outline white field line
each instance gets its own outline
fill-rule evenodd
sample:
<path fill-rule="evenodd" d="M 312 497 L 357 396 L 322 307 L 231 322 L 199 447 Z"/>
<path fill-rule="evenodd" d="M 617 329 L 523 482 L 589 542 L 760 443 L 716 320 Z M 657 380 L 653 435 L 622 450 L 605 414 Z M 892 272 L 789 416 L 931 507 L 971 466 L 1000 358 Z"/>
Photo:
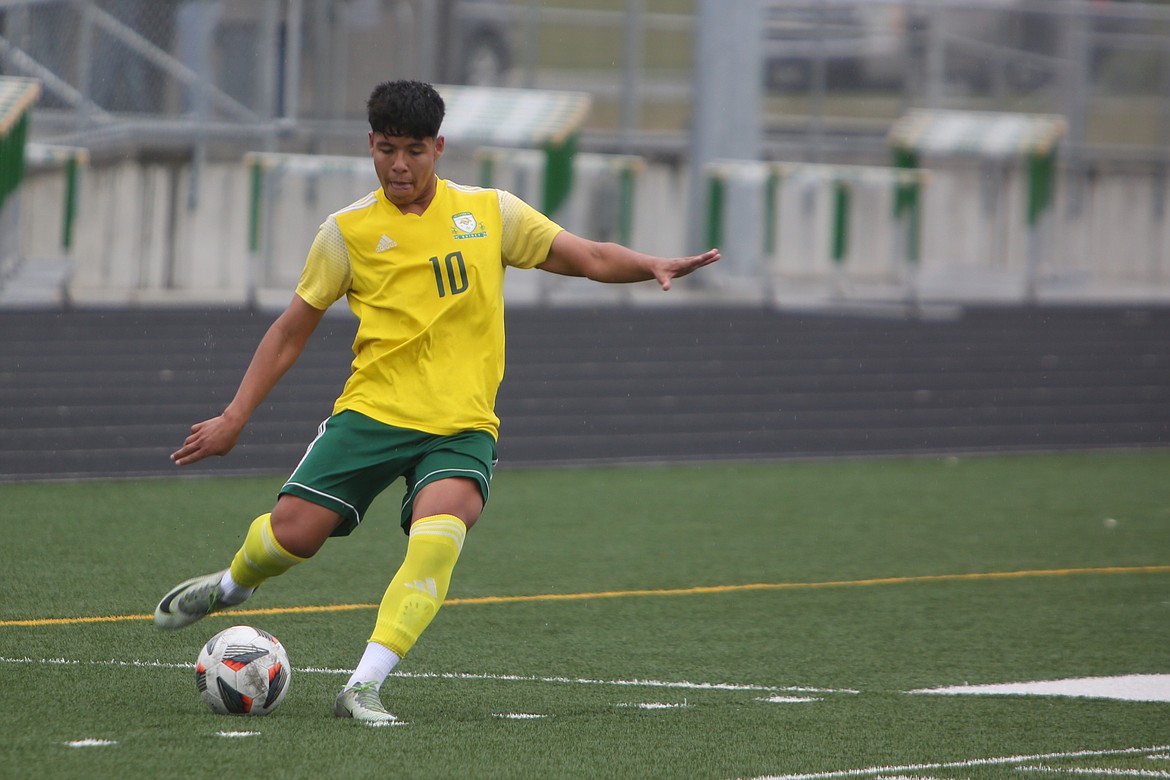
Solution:
<path fill-rule="evenodd" d="M 435 679 L 538 683 L 714 691 L 781 693 L 858 694 L 856 689 L 833 689 L 793 686 L 770 686 L 750 684 L 647 680 L 643 679 L 623 680 L 606 680 L 583 678 L 467 673 L 414 673 L 395 671 L 391 676 L 407 679 Z M 110 659 L 102 661 L 86 661 L 62 658 L 0 657 L 0 663 L 39 665 L 98 666 L 130 668 L 194 669 L 194 663 Z M 294 665 L 294 672 L 348 676 L 352 670 L 314 667 L 298 667 Z"/>
<path fill-rule="evenodd" d="M 982 685 L 967 685 L 911 690 L 910 694 L 956 695 L 1003 695 L 1102 698 L 1126 701 L 1157 702 L 1170 702 L 1170 674 L 1134 674 L 1116 676 L 1071 678 L 1067 679 Z"/>
<path fill-rule="evenodd" d="M 1117 777 L 1135 777 L 1170 778 L 1170 772 L 1159 770 L 1136 770 L 1101 768 L 1081 767 L 1065 768 L 1042 766 L 1021 766 L 1016 769 L 1021 772 L 1102 776 Z"/>
<path fill-rule="evenodd" d="M 928 763 L 896 766 L 874 767 L 813 773 L 759 776 L 752 780 L 821 780 L 827 778 L 875 776 L 898 772 L 918 772 L 930 770 L 1016 764 L 1021 764 L 1034 761 L 1057 759 L 1131 755 L 1145 753 L 1154 753 L 1167 750 L 1170 746 L 1161 745 L 1151 747 L 1108 750 L 1060 752 L 1056 753 L 975 759 L 954 762 Z"/>
<path fill-rule="evenodd" d="M 415 679 L 434 679 L 481 680 L 515 682 L 533 682 L 562 684 L 692 690 L 761 692 L 768 693 L 785 692 L 831 694 L 857 694 L 861 692 L 851 689 L 829 689 L 794 686 L 770 686 L 751 684 L 697 682 L 681 681 L 666 681 L 642 679 L 622 680 L 606 680 L 583 678 L 461 673 L 417 673 L 395 672 L 394 676 Z"/>
<path fill-rule="evenodd" d="M 773 696 L 759 698 L 756 700 L 768 703 L 809 703 L 823 701 L 818 697 L 794 696 L 773 695 Z"/>

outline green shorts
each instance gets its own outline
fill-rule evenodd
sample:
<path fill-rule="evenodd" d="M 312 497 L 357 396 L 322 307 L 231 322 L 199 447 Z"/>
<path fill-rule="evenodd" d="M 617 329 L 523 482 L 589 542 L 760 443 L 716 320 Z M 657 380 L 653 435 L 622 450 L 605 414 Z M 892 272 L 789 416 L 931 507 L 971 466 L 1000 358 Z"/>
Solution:
<path fill-rule="evenodd" d="M 348 535 L 362 520 L 373 500 L 400 476 L 406 479 L 406 491 L 402 502 L 401 526 L 409 534 L 414 498 L 420 489 L 432 482 L 451 477 L 469 478 L 477 481 L 486 506 L 496 457 L 496 442 L 488 432 L 475 430 L 442 436 L 386 425 L 354 411 L 343 411 L 322 422 L 316 436 L 292 475 L 278 493 L 293 495 L 333 510 L 343 517 L 333 536 Z"/>

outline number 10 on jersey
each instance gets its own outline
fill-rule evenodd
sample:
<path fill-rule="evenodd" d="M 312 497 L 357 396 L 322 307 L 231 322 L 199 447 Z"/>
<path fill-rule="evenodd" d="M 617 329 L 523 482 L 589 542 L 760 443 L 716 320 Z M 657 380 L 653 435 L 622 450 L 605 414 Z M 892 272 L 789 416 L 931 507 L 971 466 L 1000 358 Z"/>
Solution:
<path fill-rule="evenodd" d="M 441 298 L 448 294 L 455 295 L 465 291 L 468 286 L 468 278 L 465 263 L 461 252 L 456 251 L 448 254 L 442 262 L 437 256 L 430 258 L 436 280 L 438 295 Z"/>

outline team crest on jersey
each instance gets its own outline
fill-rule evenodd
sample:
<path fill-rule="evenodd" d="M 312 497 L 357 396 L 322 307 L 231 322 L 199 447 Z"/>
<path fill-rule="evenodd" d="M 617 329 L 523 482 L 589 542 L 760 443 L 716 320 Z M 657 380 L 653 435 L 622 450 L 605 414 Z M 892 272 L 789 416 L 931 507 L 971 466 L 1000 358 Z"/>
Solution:
<path fill-rule="evenodd" d="M 453 231 L 453 238 L 459 240 L 464 239 L 485 237 L 487 234 L 472 212 L 463 212 L 452 216 L 452 220 L 455 227 L 455 231 Z"/>

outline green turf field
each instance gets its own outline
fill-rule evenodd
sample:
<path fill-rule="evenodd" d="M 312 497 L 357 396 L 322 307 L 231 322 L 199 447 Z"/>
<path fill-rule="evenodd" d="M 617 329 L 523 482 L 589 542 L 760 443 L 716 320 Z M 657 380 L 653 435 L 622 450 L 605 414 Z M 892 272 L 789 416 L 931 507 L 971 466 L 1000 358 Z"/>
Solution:
<path fill-rule="evenodd" d="M 364 646 L 377 603 L 405 548 L 396 518 L 397 490 L 386 494 L 354 537 L 333 542 L 313 561 L 260 589 L 244 613 L 217 615 L 178 633 L 159 633 L 146 618 L 159 597 L 177 580 L 225 566 L 252 517 L 268 509 L 279 477 L 0 486 L 4 537 L 0 554 L 0 778 L 750 778 L 770 776 L 919 778 L 1170 777 L 1170 702 L 1058 696 L 948 695 L 910 693 L 925 688 L 1135 675 L 1141 691 L 1170 675 L 1170 452 L 1143 453 L 498 472 L 489 509 L 470 536 L 443 612 L 384 689 L 384 699 L 407 724 L 375 729 L 331 717 L 332 699 Z M 211 715 L 197 696 L 191 670 L 201 642 L 223 627 L 244 622 L 270 630 L 284 641 L 296 671 L 282 709 L 265 719 Z"/>

